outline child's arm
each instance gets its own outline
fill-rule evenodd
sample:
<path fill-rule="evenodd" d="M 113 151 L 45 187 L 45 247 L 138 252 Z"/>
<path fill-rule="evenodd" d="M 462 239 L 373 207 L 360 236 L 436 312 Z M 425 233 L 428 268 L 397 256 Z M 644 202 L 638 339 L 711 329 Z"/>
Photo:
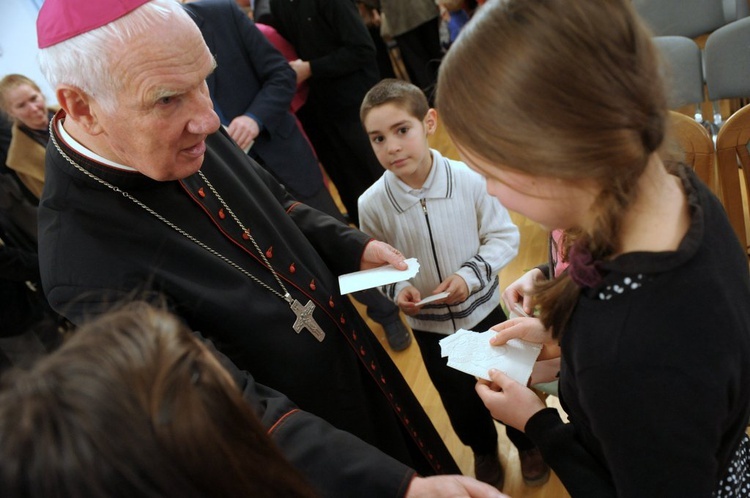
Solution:
<path fill-rule="evenodd" d="M 497 200 L 486 192 L 483 182 L 476 190 L 475 197 L 477 216 L 478 235 L 480 244 L 477 254 L 464 263 L 456 273 L 464 279 L 471 293 L 491 283 L 502 268 L 508 264 L 517 255 L 520 238 L 518 229 L 512 221 L 508 212 Z"/>

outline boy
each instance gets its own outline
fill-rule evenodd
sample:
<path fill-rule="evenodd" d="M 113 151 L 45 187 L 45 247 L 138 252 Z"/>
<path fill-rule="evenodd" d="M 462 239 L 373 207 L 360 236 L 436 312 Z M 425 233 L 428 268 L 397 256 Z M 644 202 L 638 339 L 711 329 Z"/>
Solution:
<path fill-rule="evenodd" d="M 484 331 L 507 318 L 499 304 L 498 271 L 516 256 L 520 236 L 506 209 L 495 199 L 487 194 L 484 180 L 462 163 L 444 158 L 439 152 L 429 147 L 428 138 L 437 128 L 437 112 L 430 108 L 422 91 L 414 85 L 401 80 L 385 79 L 373 87 L 366 95 L 360 109 L 360 117 L 376 156 L 386 172 L 359 199 L 360 226 L 363 231 L 400 249 L 403 253 L 420 261 L 420 272 L 410 281 L 388 285 L 381 289 L 405 313 L 421 351 L 427 371 L 441 398 L 455 431 L 463 443 L 471 447 L 475 458 L 475 474 L 478 479 L 502 489 L 504 475 L 497 451 L 498 439 L 494 421 L 475 393 L 474 378 L 448 367 L 440 353 L 439 340 L 461 328 Z M 522 432 L 507 427 L 508 435 L 519 450 L 524 480 L 528 485 L 541 485 L 548 479 L 549 470 L 538 451 Z M 418 302 L 423 298 L 447 292 L 445 297 L 424 305 Z"/>

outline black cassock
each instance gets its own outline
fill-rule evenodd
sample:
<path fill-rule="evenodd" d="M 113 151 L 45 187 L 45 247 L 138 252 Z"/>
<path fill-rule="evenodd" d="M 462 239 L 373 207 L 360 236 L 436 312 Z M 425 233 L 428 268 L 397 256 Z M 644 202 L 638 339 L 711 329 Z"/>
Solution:
<path fill-rule="evenodd" d="M 249 371 L 257 382 L 282 392 L 302 408 L 359 437 L 425 475 L 460 472 L 447 449 L 395 365 L 345 295 L 340 297 L 336 275 L 358 270 L 368 236 L 290 198 L 279 183 L 238 149 L 221 131 L 209 137 L 202 173 L 254 238 L 294 299 L 304 305 L 310 300 L 317 306 L 313 316 L 327 335 L 321 343 L 306 330 L 294 332 L 295 315 L 286 302 L 216 255 L 177 231 L 177 227 L 275 289 L 283 292 L 250 240 L 199 173 L 180 181 L 157 182 L 138 173 L 113 168 L 82 157 L 62 141 L 54 124 L 54 137 L 68 156 L 91 173 L 126 192 L 165 219 L 159 219 L 132 200 L 80 172 L 63 157 L 50 140 L 47 153 L 46 187 L 40 207 L 40 263 L 45 294 L 54 308 L 75 323 L 104 310 L 114 301 L 158 293 L 166 296 L 173 310 L 209 339 L 240 368 Z M 54 120 L 64 119 L 62 111 Z"/>

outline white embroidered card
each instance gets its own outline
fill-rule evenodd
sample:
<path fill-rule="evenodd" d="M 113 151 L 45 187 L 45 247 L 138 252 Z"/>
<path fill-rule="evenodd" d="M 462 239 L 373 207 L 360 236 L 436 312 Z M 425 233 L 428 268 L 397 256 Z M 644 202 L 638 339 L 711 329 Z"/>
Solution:
<path fill-rule="evenodd" d="M 455 333 L 444 338 L 440 342 L 442 357 L 448 357 L 448 366 L 483 379 L 489 380 L 488 371 L 492 368 L 502 371 L 523 385 L 527 385 L 535 362 L 542 349 L 541 345 L 528 342 L 517 339 L 512 339 L 502 346 L 492 346 L 489 341 L 497 333 L 492 330 L 480 333 L 460 329 Z"/>

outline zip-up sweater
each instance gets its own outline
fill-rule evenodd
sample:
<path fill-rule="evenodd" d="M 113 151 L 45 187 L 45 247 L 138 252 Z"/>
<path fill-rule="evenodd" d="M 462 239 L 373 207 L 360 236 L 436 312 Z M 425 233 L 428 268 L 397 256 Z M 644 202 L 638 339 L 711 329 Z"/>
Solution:
<path fill-rule="evenodd" d="M 431 170 L 424 185 L 430 185 L 422 197 L 412 190 L 391 171 L 386 171 L 359 199 L 360 229 L 376 239 L 387 242 L 400 250 L 407 258 L 416 257 L 420 265 L 419 271 L 413 279 L 381 287 L 381 292 L 395 302 L 399 293 L 410 284 L 419 290 L 423 298 L 430 296 L 439 283 L 454 273 L 460 275 L 467 283 L 470 294 L 465 301 L 455 305 L 429 304 L 422 307 L 417 315 L 405 317 L 408 323 L 414 329 L 450 334 L 461 328 L 470 329 L 497 307 L 500 293 L 498 279 L 498 272 L 518 254 L 519 233 L 505 208 L 487 192 L 484 178 L 469 169 L 464 163 L 444 158 L 438 151 L 431 149 L 433 160 Z"/>

